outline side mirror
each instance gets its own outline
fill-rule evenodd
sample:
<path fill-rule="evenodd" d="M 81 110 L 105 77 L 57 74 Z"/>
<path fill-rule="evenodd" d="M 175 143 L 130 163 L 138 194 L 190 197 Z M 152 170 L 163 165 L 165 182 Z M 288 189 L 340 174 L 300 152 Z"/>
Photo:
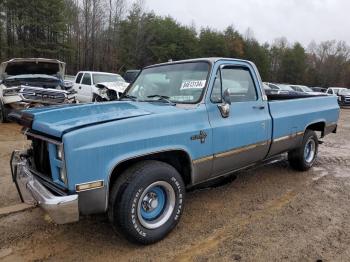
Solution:
<path fill-rule="evenodd" d="M 230 108 L 231 102 L 229 89 L 226 89 L 223 93 L 222 95 L 223 103 L 218 105 L 218 107 L 223 118 L 227 118 L 228 117 L 230 112 Z"/>
<path fill-rule="evenodd" d="M 226 89 L 223 93 L 223 100 L 225 104 L 231 105 L 231 101 L 229 89 Z"/>

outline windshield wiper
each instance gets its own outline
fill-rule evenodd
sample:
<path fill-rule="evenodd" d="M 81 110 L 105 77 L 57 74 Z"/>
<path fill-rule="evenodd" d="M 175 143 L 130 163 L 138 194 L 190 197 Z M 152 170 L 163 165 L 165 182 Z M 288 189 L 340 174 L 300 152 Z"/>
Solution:
<path fill-rule="evenodd" d="M 124 95 L 119 99 L 121 100 L 125 98 L 129 99 L 133 101 L 137 101 L 137 97 L 135 96 L 130 95 L 126 94 Z"/>
<path fill-rule="evenodd" d="M 162 101 L 164 101 L 172 105 L 176 105 L 177 104 L 169 100 L 170 97 L 161 95 L 150 95 L 146 97 L 149 98 L 160 98 L 157 100 Z"/>

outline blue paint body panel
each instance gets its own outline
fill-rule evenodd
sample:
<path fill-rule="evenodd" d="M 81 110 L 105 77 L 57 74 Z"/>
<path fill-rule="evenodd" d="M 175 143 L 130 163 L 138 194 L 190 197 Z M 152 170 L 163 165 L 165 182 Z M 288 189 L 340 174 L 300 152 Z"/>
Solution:
<path fill-rule="evenodd" d="M 269 103 L 270 110 L 274 125 L 273 139 L 285 136 L 295 132 L 305 131 L 306 127 L 311 124 L 319 122 L 322 122 L 326 124 L 337 123 L 339 116 L 339 107 L 336 106 L 337 100 L 337 96 L 323 96 L 317 97 L 278 101 L 274 101 Z"/>
<path fill-rule="evenodd" d="M 318 122 L 329 124 L 338 122 L 339 108 L 336 98 L 327 96 L 268 102 L 264 98 L 261 90 L 262 82 L 254 64 L 246 61 L 230 59 L 210 59 L 211 69 L 203 99 L 199 104 L 184 106 L 174 106 L 160 102 L 142 102 L 122 101 L 103 103 L 53 107 L 28 110 L 34 117 L 32 129 L 39 132 L 62 140 L 64 147 L 65 163 L 68 179 L 67 187 L 71 192 L 75 192 L 75 185 L 92 181 L 103 180 L 108 186 L 111 172 L 117 164 L 134 157 L 162 151 L 179 150 L 186 152 L 192 161 L 217 154 L 237 148 L 275 139 L 305 130 L 308 125 Z M 226 64 L 247 67 L 251 73 L 257 92 L 257 101 L 232 103 L 229 118 L 222 118 L 217 104 L 211 102 L 210 96 L 216 73 L 219 67 Z M 266 148 L 254 155 L 253 162 L 263 160 L 268 154 L 270 144 L 266 144 Z M 191 136 L 198 135 L 200 131 L 206 132 L 207 136 L 204 144 L 199 140 L 192 140 Z M 196 173 L 196 182 L 200 182 L 201 173 Z M 49 156 L 53 163 L 54 168 L 57 164 L 53 156 Z M 192 167 L 192 177 L 196 171 L 193 163 Z M 261 110 L 253 109 L 257 106 L 264 106 Z M 55 150 L 51 147 L 50 155 L 55 154 Z"/>

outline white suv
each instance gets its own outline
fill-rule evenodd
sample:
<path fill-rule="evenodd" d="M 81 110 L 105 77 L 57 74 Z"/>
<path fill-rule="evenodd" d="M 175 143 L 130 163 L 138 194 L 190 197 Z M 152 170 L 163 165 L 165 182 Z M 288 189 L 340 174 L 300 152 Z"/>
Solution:
<path fill-rule="evenodd" d="M 105 90 L 111 90 L 116 93 L 116 97 L 120 97 L 118 95 L 124 92 L 128 85 L 122 77 L 118 74 L 108 73 L 104 72 L 86 71 L 81 71 L 76 75 L 73 88 L 77 93 L 77 100 L 80 102 L 93 102 L 97 101 L 110 100 L 108 99 L 104 99 L 103 95 Z"/>

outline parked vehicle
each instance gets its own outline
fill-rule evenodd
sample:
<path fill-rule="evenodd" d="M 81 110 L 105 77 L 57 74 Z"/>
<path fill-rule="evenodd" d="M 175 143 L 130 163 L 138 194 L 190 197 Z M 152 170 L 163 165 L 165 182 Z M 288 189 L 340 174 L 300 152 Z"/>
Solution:
<path fill-rule="evenodd" d="M 296 92 L 290 85 L 284 84 L 268 83 L 264 83 L 267 85 L 273 90 L 272 94 L 297 94 L 301 92 Z"/>
<path fill-rule="evenodd" d="M 67 88 L 73 88 L 75 79 L 75 76 L 69 75 L 65 75 L 64 78 L 64 86 Z"/>
<path fill-rule="evenodd" d="M 342 97 L 341 98 L 340 93 L 344 91 L 344 92 L 348 90 L 347 88 L 337 87 L 331 87 L 327 89 L 327 95 L 334 96 L 338 97 L 338 104 L 341 105 L 342 101 L 344 104 L 345 100 L 345 96 Z"/>
<path fill-rule="evenodd" d="M 302 85 L 290 85 L 291 88 L 295 91 L 305 93 L 312 95 L 326 95 L 322 92 L 316 92 L 310 88 L 306 86 Z"/>
<path fill-rule="evenodd" d="M 123 77 L 127 83 L 132 83 L 137 77 L 141 70 L 128 70 L 124 73 Z"/>
<path fill-rule="evenodd" d="M 87 71 L 80 71 L 76 76 L 75 80 L 74 89 L 77 93 L 77 98 L 79 102 L 97 102 L 109 100 L 113 100 L 121 95 L 125 90 L 129 84 L 125 82 L 125 81 L 119 74 L 115 74 L 103 72 Z"/>
<path fill-rule="evenodd" d="M 320 92 L 325 93 L 327 92 L 327 88 L 319 87 L 311 87 L 312 90 L 316 92 Z"/>
<path fill-rule="evenodd" d="M 265 83 L 262 83 L 262 86 L 264 90 L 266 95 L 274 94 L 278 94 L 278 91 L 273 89 Z"/>
<path fill-rule="evenodd" d="M 312 167 L 317 156 L 319 141 L 315 131 L 320 132 L 320 137 L 336 132 L 339 113 L 339 107 L 335 97 L 327 96 L 314 97 L 294 96 L 287 100 L 279 100 L 277 95 L 265 96 L 258 71 L 253 63 L 242 60 L 218 58 L 203 58 L 155 65 L 146 67 L 131 86 L 127 89 L 120 101 L 62 107 L 58 110 L 46 109 L 30 109 L 17 116 L 17 122 L 26 127 L 25 134 L 32 142 L 32 147 L 25 152 L 14 151 L 11 161 L 13 178 L 24 202 L 37 204 L 47 211 L 55 222 L 61 224 L 79 220 L 79 214 L 91 214 L 107 212 L 112 225 L 133 242 L 148 244 L 161 240 L 174 228 L 180 219 L 185 203 L 186 190 L 242 169 L 268 161 L 287 151 L 290 165 L 297 170 L 305 171 Z"/>
<path fill-rule="evenodd" d="M 343 90 L 347 90 L 347 88 L 339 87 L 329 87 L 326 92 L 328 95 L 338 96 L 338 93 Z"/>
<path fill-rule="evenodd" d="M 94 91 L 93 96 L 93 101 L 97 102 L 112 101 L 120 99 L 121 96 L 128 86 L 129 84 L 125 82 L 104 82 L 106 83 L 102 83 L 96 84 L 97 90 L 98 91 Z"/>
<path fill-rule="evenodd" d="M 12 112 L 21 110 L 27 108 L 47 105 L 71 103 L 75 102 L 75 92 L 69 87 L 64 85 L 63 79 L 65 68 L 65 63 L 53 59 L 35 58 L 16 58 L 0 64 L 0 123 L 8 121 L 8 114 Z"/>
<path fill-rule="evenodd" d="M 338 102 L 340 106 L 350 106 L 350 90 L 348 89 L 344 89 L 338 92 Z"/>

